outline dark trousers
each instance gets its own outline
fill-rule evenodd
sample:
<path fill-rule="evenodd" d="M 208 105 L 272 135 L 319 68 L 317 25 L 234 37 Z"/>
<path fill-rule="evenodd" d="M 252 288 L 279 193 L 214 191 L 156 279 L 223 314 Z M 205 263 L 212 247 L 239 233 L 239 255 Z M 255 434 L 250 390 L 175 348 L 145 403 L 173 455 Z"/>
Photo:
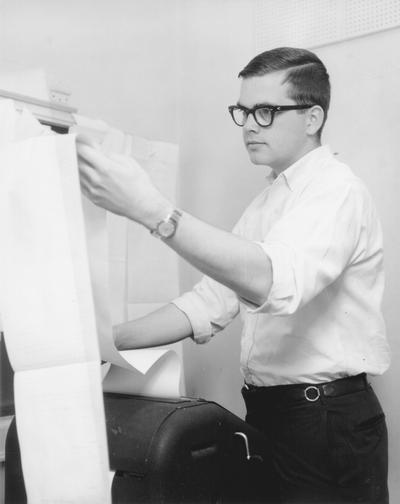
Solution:
<path fill-rule="evenodd" d="M 246 421 L 264 432 L 271 443 L 275 465 L 280 478 L 282 501 L 286 503 L 306 504 L 311 503 L 327 504 L 350 503 L 388 504 L 387 476 L 388 462 L 387 433 L 385 417 L 376 395 L 367 381 L 364 374 L 305 390 L 307 385 L 292 385 L 272 387 L 244 387 L 242 391 L 247 410 Z"/>

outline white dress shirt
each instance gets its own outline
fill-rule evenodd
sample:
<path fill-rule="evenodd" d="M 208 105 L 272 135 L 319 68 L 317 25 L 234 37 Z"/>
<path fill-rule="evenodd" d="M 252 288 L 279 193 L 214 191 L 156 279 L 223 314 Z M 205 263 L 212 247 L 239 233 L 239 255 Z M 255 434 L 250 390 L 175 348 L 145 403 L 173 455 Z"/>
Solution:
<path fill-rule="evenodd" d="M 241 369 L 246 383 L 261 386 L 269 386 L 296 383 L 319 383 L 364 372 L 374 375 L 383 373 L 389 365 L 390 356 L 381 309 L 381 305 L 384 283 L 382 237 L 381 228 L 375 207 L 365 186 L 346 165 L 338 161 L 331 153 L 328 147 L 322 146 L 310 152 L 279 175 L 248 207 L 232 232 L 257 243 L 271 260 L 273 276 L 272 288 L 265 303 L 261 306 L 252 305 L 228 288 L 206 276 L 191 290 L 172 302 L 187 315 L 192 325 L 194 340 L 202 344 L 227 325 L 240 312 L 243 322 L 241 342 Z"/>

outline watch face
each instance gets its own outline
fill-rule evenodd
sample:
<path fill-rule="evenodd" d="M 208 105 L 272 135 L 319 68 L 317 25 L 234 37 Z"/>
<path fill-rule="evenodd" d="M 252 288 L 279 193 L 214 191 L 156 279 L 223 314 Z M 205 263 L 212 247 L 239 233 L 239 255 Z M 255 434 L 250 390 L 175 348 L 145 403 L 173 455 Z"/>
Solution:
<path fill-rule="evenodd" d="M 175 230 L 175 226 L 174 222 L 170 221 L 166 221 L 168 222 L 163 222 L 159 224 L 158 229 L 159 234 L 164 238 L 168 238 L 168 237 L 172 236 Z"/>

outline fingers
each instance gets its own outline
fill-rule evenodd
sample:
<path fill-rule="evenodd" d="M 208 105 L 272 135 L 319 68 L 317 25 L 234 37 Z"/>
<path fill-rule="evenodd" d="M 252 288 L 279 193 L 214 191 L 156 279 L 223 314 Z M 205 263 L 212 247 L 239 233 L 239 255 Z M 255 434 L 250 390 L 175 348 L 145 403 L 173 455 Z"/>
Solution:
<path fill-rule="evenodd" d="M 90 164 L 95 165 L 100 164 L 98 163 L 103 163 L 106 158 L 102 152 L 98 149 L 85 143 L 77 143 L 76 147 L 77 149 L 78 158 L 82 159 Z"/>
<path fill-rule="evenodd" d="M 79 164 L 80 178 L 83 181 L 87 184 L 89 184 L 94 185 L 96 177 L 96 171 L 94 170 L 93 169 L 91 165 L 82 160 Z"/>
<path fill-rule="evenodd" d="M 79 164 L 80 175 L 79 179 L 82 193 L 88 198 L 92 200 L 93 196 L 93 189 L 96 185 L 95 177 L 96 179 L 96 173 L 90 165 L 83 161 L 82 160 Z"/>
<path fill-rule="evenodd" d="M 100 148 L 100 143 L 95 140 L 94 138 L 89 135 L 83 133 L 79 133 L 78 135 L 77 133 L 76 140 L 77 144 L 85 144 L 94 148 Z"/>
<path fill-rule="evenodd" d="M 77 143 L 78 165 L 80 177 L 82 179 L 87 183 L 88 183 L 92 180 L 96 173 L 97 168 L 94 163 L 90 161 L 90 155 L 85 151 L 89 149 L 93 150 L 92 148 L 82 144 L 79 148 Z"/>
<path fill-rule="evenodd" d="M 82 194 L 95 204 L 100 204 L 101 196 L 101 181 L 104 174 L 101 172 L 106 172 L 110 161 L 109 160 L 100 149 L 100 145 L 96 143 L 93 139 L 85 135 L 78 135 L 76 141 L 76 147 L 78 158 L 78 162 L 80 183 Z"/>
<path fill-rule="evenodd" d="M 137 162 L 131 158 L 130 158 L 125 155 L 114 153 L 105 153 L 100 149 L 100 145 L 95 143 L 91 139 L 87 142 L 88 137 L 84 135 L 79 135 L 80 138 L 77 137 L 77 143 L 76 145 L 78 157 L 80 164 L 82 160 L 86 162 L 87 165 L 99 171 L 105 170 L 106 172 L 110 167 L 110 162 L 114 162 L 121 165 L 130 166 L 134 165 L 139 166 Z"/>
<path fill-rule="evenodd" d="M 76 144 L 76 149 L 78 156 L 79 167 L 80 171 L 85 170 L 85 171 L 90 170 L 99 172 L 107 172 L 109 169 L 110 159 L 106 156 L 99 149 L 91 147 L 89 145 L 81 143 Z"/>
<path fill-rule="evenodd" d="M 104 181 L 102 182 L 105 175 L 109 170 L 109 165 L 110 161 L 99 148 L 100 147 L 91 142 L 91 146 L 86 141 L 87 137 L 83 135 L 79 139 L 85 141 L 77 141 L 76 146 L 78 158 L 78 164 L 81 189 L 84 195 L 90 199 L 93 203 L 97 204 L 97 201 L 100 196 L 102 185 L 104 185 Z"/>

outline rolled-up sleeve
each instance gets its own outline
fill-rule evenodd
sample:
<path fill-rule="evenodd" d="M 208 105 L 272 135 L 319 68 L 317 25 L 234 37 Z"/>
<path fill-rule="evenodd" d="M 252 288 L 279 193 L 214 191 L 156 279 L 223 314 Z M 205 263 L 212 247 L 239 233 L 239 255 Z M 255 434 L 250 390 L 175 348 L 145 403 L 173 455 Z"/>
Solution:
<path fill-rule="evenodd" d="M 339 277 L 347 266 L 362 256 L 367 238 L 362 232 L 368 227 L 363 225 L 363 221 L 368 215 L 366 192 L 357 178 L 346 183 L 305 198 L 279 220 L 268 233 L 262 242 L 257 242 L 271 261 L 272 269 L 272 286 L 267 299 L 264 304 L 258 307 L 249 307 L 248 310 L 253 313 L 259 312 L 274 315 L 291 315 Z"/>
<path fill-rule="evenodd" d="M 196 284 L 192 290 L 173 300 L 172 303 L 176 305 L 178 309 L 185 313 L 191 324 L 193 332 L 193 338 L 196 343 L 206 343 L 218 332 L 228 325 L 239 312 L 239 303 L 237 295 L 230 289 L 204 275 L 200 282 Z"/>

